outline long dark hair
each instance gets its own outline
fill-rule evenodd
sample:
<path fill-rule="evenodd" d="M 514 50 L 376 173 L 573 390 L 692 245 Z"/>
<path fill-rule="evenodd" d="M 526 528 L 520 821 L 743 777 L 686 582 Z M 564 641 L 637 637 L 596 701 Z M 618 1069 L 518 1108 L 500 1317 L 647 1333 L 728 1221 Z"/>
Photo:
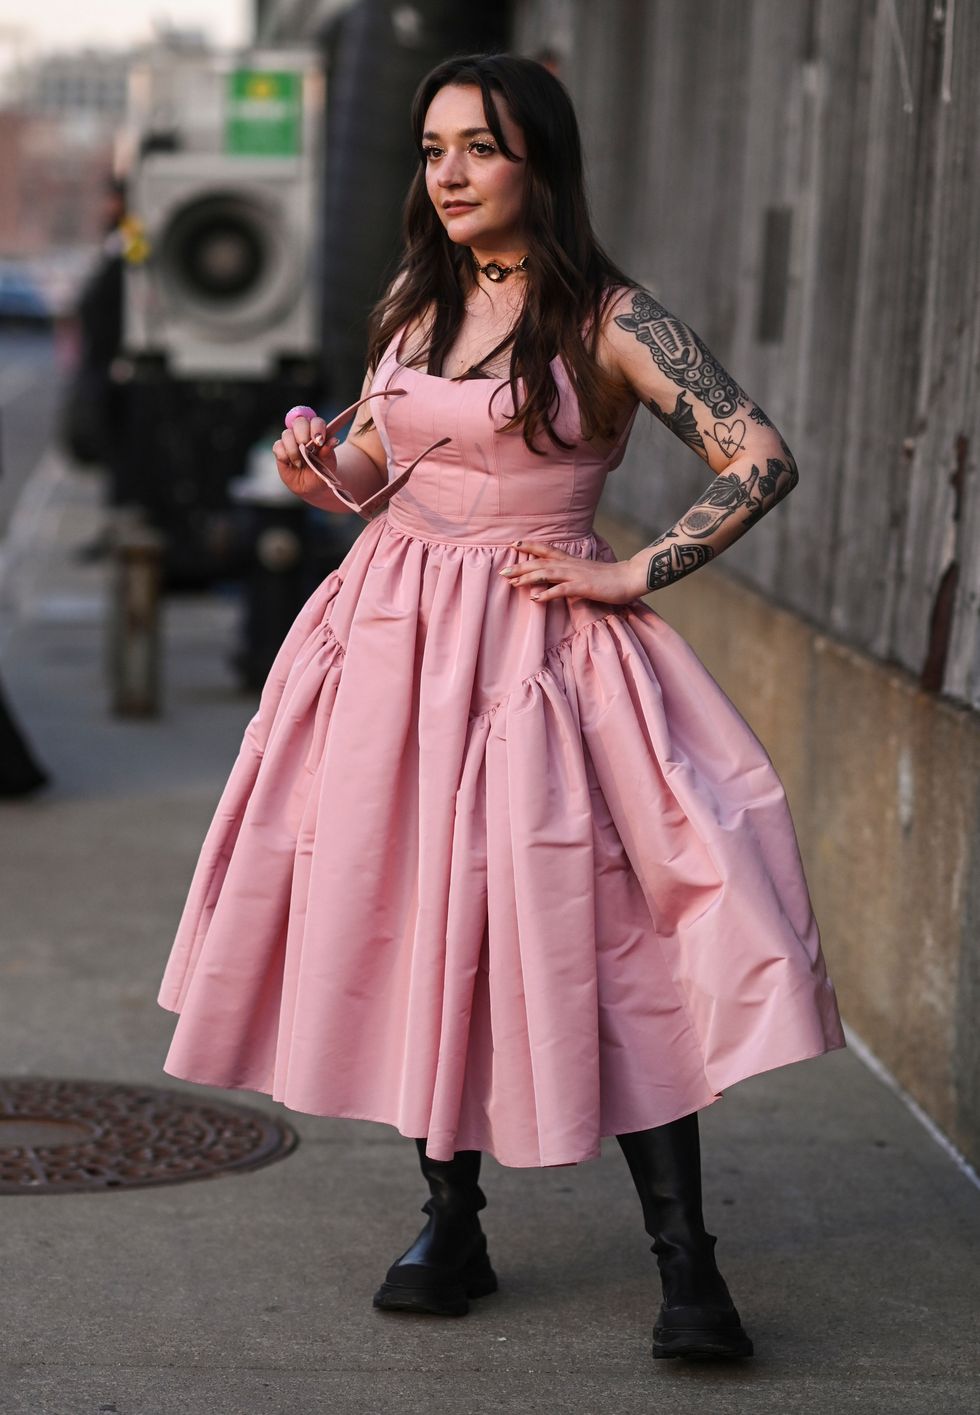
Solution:
<path fill-rule="evenodd" d="M 426 190 L 422 133 L 426 112 L 436 92 L 447 84 L 476 84 L 482 92 L 485 120 L 505 158 L 518 159 L 505 141 L 493 95 L 502 95 L 523 134 L 527 152 L 524 193 L 524 223 L 528 255 L 526 301 L 515 327 L 482 362 L 511 346 L 511 388 L 515 413 L 503 429 L 523 427 L 524 440 L 534 453 L 534 435 L 543 427 L 556 446 L 569 447 L 554 431 L 552 418 L 558 407 L 558 392 L 550 362 L 561 355 L 576 393 L 585 437 L 613 437 L 618 385 L 594 358 L 605 305 L 618 288 L 638 284 L 619 269 L 599 245 L 592 230 L 584 184 L 580 135 L 572 103 L 563 83 L 539 62 L 508 53 L 453 56 L 435 67 L 421 80 L 412 102 L 411 125 L 421 164 L 410 185 L 402 215 L 402 255 L 390 286 L 371 312 L 368 327 L 368 369 L 374 369 L 395 332 L 404 325 L 429 320 L 422 333 L 427 346 L 412 353 L 415 362 L 426 356 L 426 372 L 438 374 L 463 320 L 466 296 L 475 280 L 470 249 L 450 240 Z M 526 400 L 518 407 L 517 378 L 524 380 Z M 396 354 L 402 360 L 402 339 Z"/>

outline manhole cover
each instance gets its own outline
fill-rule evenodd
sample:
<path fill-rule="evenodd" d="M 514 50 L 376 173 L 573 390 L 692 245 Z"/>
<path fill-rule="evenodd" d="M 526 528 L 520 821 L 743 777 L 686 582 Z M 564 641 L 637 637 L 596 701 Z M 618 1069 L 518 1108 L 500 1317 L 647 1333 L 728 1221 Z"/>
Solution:
<path fill-rule="evenodd" d="M 251 1169 L 284 1157 L 298 1144 L 298 1137 L 288 1124 L 255 1109 L 150 1086 L 35 1078 L 0 1079 L 0 1194 L 46 1194 L 126 1188 L 205 1179 L 227 1171 Z"/>

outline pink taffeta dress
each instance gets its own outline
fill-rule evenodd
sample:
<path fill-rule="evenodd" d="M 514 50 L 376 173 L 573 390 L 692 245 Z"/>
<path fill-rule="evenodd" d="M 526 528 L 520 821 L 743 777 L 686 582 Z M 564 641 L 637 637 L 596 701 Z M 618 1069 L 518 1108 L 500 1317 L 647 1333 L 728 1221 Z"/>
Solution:
<path fill-rule="evenodd" d="M 576 396 L 560 358 L 552 364 L 561 399 L 555 429 L 574 449 L 534 456 L 518 431 L 500 431 L 514 407 L 506 379 L 451 381 L 400 364 L 395 336 L 370 386 L 404 391 L 367 404 L 387 451 L 392 482 L 437 438 L 451 439 L 424 458 L 302 608 L 275 660 L 202 848 L 157 1000 L 179 1015 L 163 1070 L 186 1081 L 265 1092 L 296 1112 L 379 1121 L 426 1141 L 429 1156 L 446 1161 L 458 1149 L 481 1149 L 509 1167 L 563 1166 L 599 1157 L 601 1138 L 659 1125 L 708 1105 L 739 1079 L 844 1046 L 837 1001 L 826 971 L 785 790 L 762 744 L 686 642 L 646 602 L 533 601 L 526 586 L 512 587 L 498 570 L 526 558 L 509 543 L 523 537 L 547 540 L 570 554 L 614 561 L 613 549 L 592 527 L 605 476 L 620 464 L 636 410 L 614 448 L 602 455 L 582 439 Z"/>

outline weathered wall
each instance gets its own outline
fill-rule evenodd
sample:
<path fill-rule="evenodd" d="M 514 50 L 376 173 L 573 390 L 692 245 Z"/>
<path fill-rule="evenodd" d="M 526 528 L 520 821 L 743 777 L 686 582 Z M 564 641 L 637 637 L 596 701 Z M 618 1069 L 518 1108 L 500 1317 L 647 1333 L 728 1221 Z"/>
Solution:
<path fill-rule="evenodd" d="M 848 643 L 905 667 L 928 687 L 980 708 L 980 252 L 980 6 L 946 0 L 701 0 L 694 6 L 667 0 L 518 0 L 515 47 L 527 53 L 551 39 L 568 52 L 563 75 L 577 104 L 587 149 L 596 225 L 615 259 L 696 330 L 781 428 L 799 463 L 802 482 L 777 513 L 725 554 L 728 565 L 760 589 Z M 665 432 L 634 447 L 607 493 L 610 508 L 657 533 L 694 499 L 705 483 L 704 465 Z"/>
<path fill-rule="evenodd" d="M 649 600 L 688 639 L 767 746 L 787 787 L 828 959 L 848 1021 L 962 1150 L 980 1161 L 980 716 L 980 477 L 980 7 L 943 0 L 704 0 L 689 6 L 670 0 L 517 0 L 514 48 L 525 53 L 551 42 L 568 56 L 563 71 L 583 125 L 596 226 L 614 258 L 697 331 L 782 430 L 800 465 L 801 481 L 791 496 L 718 561 Z M 638 420 L 626 459 L 607 484 L 599 527 L 624 555 L 635 552 L 686 510 L 707 482 L 705 466 L 651 417 Z"/>

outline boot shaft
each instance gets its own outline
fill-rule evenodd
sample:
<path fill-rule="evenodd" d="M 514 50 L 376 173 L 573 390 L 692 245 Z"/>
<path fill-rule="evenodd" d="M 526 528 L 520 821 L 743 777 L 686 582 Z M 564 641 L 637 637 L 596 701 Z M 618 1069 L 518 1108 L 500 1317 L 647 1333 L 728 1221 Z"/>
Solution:
<path fill-rule="evenodd" d="M 425 1154 L 426 1139 L 415 1140 L 422 1174 L 429 1186 L 430 1198 L 423 1206 L 423 1210 L 431 1215 L 438 1212 L 448 1215 L 476 1214 L 487 1206 L 487 1198 L 478 1183 L 482 1154 L 479 1150 L 456 1151 L 451 1161 L 434 1160 Z"/>
<path fill-rule="evenodd" d="M 696 1112 L 661 1126 L 616 1136 L 627 1162 L 642 1207 L 646 1231 L 653 1239 L 676 1232 L 698 1237 L 703 1233 L 701 1163 L 698 1117 Z"/>
<path fill-rule="evenodd" d="M 725 1306 L 732 1300 L 714 1258 L 715 1236 L 706 1230 L 703 1217 L 699 1135 L 697 1112 L 661 1126 L 617 1136 L 641 1202 L 646 1232 L 654 1239 L 651 1250 L 657 1257 L 666 1306 L 671 1307 L 707 1302 Z"/>

